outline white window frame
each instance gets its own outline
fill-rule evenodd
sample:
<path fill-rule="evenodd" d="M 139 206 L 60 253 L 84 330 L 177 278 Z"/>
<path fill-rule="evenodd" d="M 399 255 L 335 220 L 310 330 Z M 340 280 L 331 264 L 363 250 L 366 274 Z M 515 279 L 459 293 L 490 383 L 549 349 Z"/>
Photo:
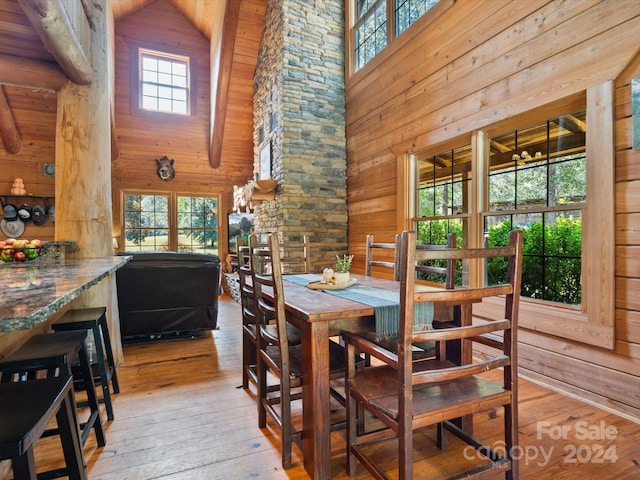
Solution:
<path fill-rule="evenodd" d="M 140 110 L 148 112 L 187 116 L 191 115 L 191 85 L 190 58 L 187 56 L 158 51 L 140 47 L 138 50 L 138 105 Z M 164 73 L 164 81 L 159 78 L 151 79 L 145 76 L 145 72 L 152 72 L 144 68 L 144 58 L 147 58 L 161 62 L 168 62 L 172 65 L 179 65 L 184 67 L 185 71 L 185 75 L 173 74 L 175 73 Z M 154 98 L 159 102 L 161 98 L 171 103 L 171 108 L 151 108 L 145 105 L 145 97 Z M 145 95 L 145 86 L 158 89 L 154 95 Z M 176 111 L 174 102 L 185 103 L 185 111 Z M 185 99 L 174 100 L 177 93 Z M 179 84 L 179 79 L 184 79 L 184 85 Z M 159 76 L 163 72 L 156 71 L 155 73 Z"/>

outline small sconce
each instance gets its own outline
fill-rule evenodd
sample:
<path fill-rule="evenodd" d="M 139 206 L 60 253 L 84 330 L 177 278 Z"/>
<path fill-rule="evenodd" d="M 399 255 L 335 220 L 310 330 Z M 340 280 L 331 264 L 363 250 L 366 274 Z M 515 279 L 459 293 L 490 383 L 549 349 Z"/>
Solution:
<path fill-rule="evenodd" d="M 117 237 L 113 236 L 115 237 L 112 237 L 112 244 L 114 252 L 115 254 L 117 251 L 119 246 L 118 245 Z"/>

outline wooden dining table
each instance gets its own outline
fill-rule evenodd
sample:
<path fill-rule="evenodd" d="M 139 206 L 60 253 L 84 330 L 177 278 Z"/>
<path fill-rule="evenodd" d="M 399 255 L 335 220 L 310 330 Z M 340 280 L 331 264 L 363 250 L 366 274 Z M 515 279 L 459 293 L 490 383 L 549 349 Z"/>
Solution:
<path fill-rule="evenodd" d="M 313 480 L 325 480 L 331 478 L 331 432 L 330 403 L 329 352 L 329 339 L 345 330 L 353 332 L 371 331 L 375 330 L 375 314 L 374 307 L 286 280 L 285 274 L 283 284 L 287 321 L 299 328 L 301 332 L 303 363 L 303 386 L 302 390 L 303 426 L 302 441 L 305 470 Z M 400 282 L 392 280 L 355 274 L 351 274 L 351 278 L 357 280 L 357 284 L 382 290 L 399 292 Z M 462 305 L 462 317 L 471 310 Z M 270 292 L 264 291 L 264 295 L 270 299 Z"/>

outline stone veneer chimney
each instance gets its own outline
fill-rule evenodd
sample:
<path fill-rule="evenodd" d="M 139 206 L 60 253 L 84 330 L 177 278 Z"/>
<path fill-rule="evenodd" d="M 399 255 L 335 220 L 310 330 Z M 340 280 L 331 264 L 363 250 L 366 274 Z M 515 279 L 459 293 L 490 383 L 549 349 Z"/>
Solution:
<path fill-rule="evenodd" d="M 344 69 L 344 0 L 268 0 L 263 33 L 254 80 L 254 130 L 255 172 L 260 172 L 260 152 L 271 145 L 271 177 L 277 181 L 276 199 L 260 202 L 255 206 L 255 233 L 278 233 L 283 241 L 297 241 L 305 234 L 310 237 L 312 271 L 335 266 L 335 255 L 347 252 L 347 219 Z"/>

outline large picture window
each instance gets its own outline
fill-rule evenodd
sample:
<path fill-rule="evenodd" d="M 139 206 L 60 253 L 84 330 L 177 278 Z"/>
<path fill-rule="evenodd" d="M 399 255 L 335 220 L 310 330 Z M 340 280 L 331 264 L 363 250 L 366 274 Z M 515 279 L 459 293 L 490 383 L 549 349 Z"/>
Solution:
<path fill-rule="evenodd" d="M 417 229 L 421 243 L 445 244 L 447 233 L 456 233 L 459 242 L 472 248 L 507 244 L 509 229 L 520 229 L 524 234 L 520 319 L 520 326 L 605 348 L 614 348 L 615 301 L 614 153 L 613 112 L 602 105 L 612 105 L 613 89 L 609 82 L 591 88 L 559 103 L 556 109 L 551 104 L 538 112 L 529 112 L 445 142 L 446 148 L 434 146 L 407 156 L 405 183 L 412 195 L 405 195 L 402 200 L 408 214 L 405 228 Z M 505 264 L 479 262 L 463 266 L 455 280 L 472 286 L 487 282 L 502 282 L 506 272 Z M 491 316 L 497 300 L 479 308 L 479 313 Z"/>
<path fill-rule="evenodd" d="M 124 251 L 183 251 L 218 254 L 218 198 L 169 194 L 150 194 L 126 193 L 124 197 Z"/>

